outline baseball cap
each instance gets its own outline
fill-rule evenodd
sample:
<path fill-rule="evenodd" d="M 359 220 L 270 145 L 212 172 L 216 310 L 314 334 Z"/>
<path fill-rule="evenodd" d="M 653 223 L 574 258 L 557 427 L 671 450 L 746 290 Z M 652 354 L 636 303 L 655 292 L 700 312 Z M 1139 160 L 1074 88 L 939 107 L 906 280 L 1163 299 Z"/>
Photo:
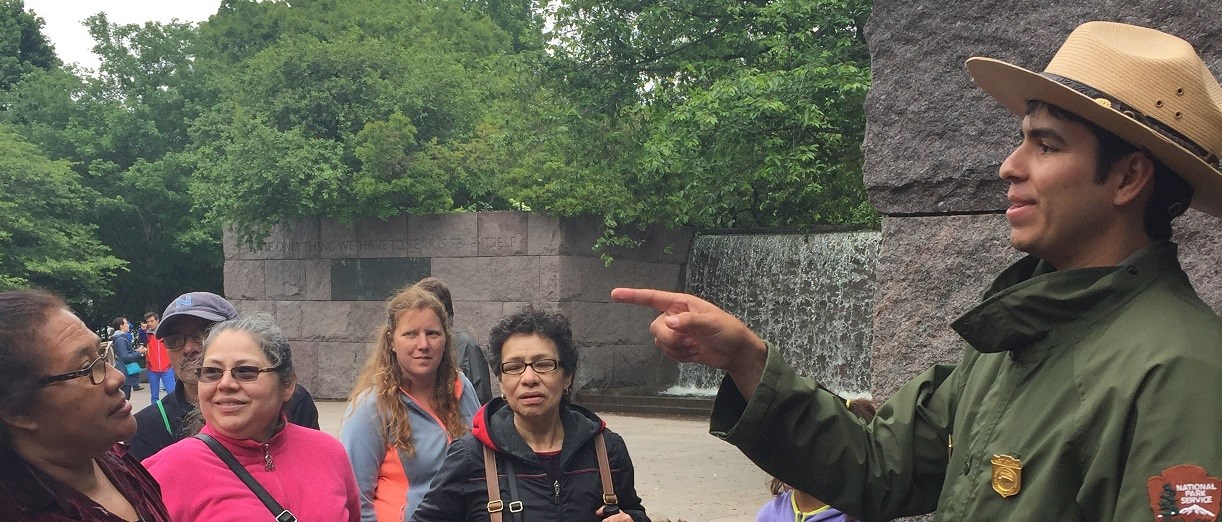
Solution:
<path fill-rule="evenodd" d="M 208 292 L 189 292 L 180 296 L 170 303 L 162 315 L 162 319 L 155 336 L 160 339 L 174 330 L 177 320 L 187 316 L 193 316 L 214 322 L 218 322 L 238 317 L 238 312 L 231 303 L 219 295 Z"/>

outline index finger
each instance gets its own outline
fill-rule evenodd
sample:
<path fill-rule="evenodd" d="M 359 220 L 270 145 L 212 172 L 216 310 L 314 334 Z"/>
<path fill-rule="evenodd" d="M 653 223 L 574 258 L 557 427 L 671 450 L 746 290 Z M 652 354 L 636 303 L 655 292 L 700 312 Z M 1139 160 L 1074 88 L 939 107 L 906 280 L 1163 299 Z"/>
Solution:
<path fill-rule="evenodd" d="M 649 307 L 660 312 L 670 312 L 686 311 L 686 306 L 683 301 L 685 294 L 649 289 L 625 288 L 614 288 L 610 294 L 613 301 Z"/>

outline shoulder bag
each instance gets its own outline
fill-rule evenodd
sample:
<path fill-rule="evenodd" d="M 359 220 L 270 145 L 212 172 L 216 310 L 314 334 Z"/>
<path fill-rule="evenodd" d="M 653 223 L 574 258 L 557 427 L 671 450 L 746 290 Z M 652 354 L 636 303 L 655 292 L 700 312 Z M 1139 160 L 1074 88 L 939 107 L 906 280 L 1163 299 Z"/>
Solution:
<path fill-rule="evenodd" d="M 247 470 L 240 465 L 230 451 L 225 448 L 212 437 L 206 434 L 200 433 L 194 437 L 206 443 L 212 451 L 218 455 L 228 466 L 262 502 L 274 516 L 277 522 L 296 522 L 297 520 L 293 514 L 279 504 L 254 478 Z"/>

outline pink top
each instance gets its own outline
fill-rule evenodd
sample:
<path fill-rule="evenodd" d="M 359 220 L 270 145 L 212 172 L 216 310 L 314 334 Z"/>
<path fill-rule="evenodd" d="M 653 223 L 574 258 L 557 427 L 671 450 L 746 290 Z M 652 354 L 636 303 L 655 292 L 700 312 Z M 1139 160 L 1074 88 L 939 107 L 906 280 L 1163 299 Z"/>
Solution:
<path fill-rule="evenodd" d="M 234 454 L 238 461 L 278 502 L 303 522 L 318 521 L 360 521 L 360 498 L 351 465 L 343 448 L 335 438 L 323 432 L 288 423 L 265 445 L 252 440 L 238 440 L 225 437 L 206 425 L 201 431 L 213 437 Z M 160 484 L 165 504 L 173 521 L 246 521 L 271 517 L 270 512 L 254 494 L 203 441 L 190 437 L 170 445 L 142 462 Z M 267 470 L 267 454 L 274 469 Z"/>

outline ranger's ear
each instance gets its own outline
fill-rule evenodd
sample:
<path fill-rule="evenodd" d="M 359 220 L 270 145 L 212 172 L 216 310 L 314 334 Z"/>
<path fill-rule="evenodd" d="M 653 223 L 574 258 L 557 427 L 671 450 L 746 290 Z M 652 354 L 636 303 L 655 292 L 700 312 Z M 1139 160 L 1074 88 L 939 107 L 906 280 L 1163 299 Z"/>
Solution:
<path fill-rule="evenodd" d="M 1112 166 L 1108 176 L 1117 176 L 1115 188 L 1114 202 L 1115 206 L 1126 206 L 1140 201 L 1144 209 L 1144 202 L 1143 193 L 1147 197 L 1153 190 L 1154 162 L 1145 151 L 1136 151 L 1118 159 Z"/>

